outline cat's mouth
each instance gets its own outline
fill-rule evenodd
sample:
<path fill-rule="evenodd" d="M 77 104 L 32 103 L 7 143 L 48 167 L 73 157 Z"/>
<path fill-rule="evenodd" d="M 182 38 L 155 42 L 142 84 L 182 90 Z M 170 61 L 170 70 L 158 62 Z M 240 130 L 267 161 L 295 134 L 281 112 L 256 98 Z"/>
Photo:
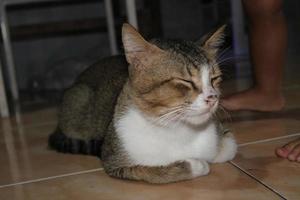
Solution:
<path fill-rule="evenodd" d="M 194 125 L 198 125 L 202 124 L 206 122 L 211 118 L 212 115 L 209 111 L 207 112 L 196 115 L 184 117 L 186 118 L 182 121 L 184 121 L 186 123 Z"/>
<path fill-rule="evenodd" d="M 164 126 L 173 125 L 181 122 L 185 122 L 190 123 L 195 125 L 203 123 L 210 119 L 213 114 L 216 110 L 218 106 L 218 101 L 215 102 L 210 104 L 202 105 L 201 107 L 197 107 L 193 105 L 185 106 L 177 106 L 177 110 L 176 107 L 172 108 L 166 112 L 154 118 L 154 122 Z"/>
<path fill-rule="evenodd" d="M 199 116 L 208 114 L 212 114 L 216 111 L 219 104 L 219 101 L 216 101 L 208 104 L 203 108 L 202 109 L 198 108 L 199 109 L 195 108 L 191 109 L 192 112 L 188 113 L 192 116 Z"/>
<path fill-rule="evenodd" d="M 192 124 L 195 125 L 201 124 L 205 122 L 210 119 L 215 112 L 218 106 L 218 101 L 217 101 L 213 104 L 209 105 L 206 107 L 202 109 L 194 110 L 186 113 L 185 118 L 183 119 L 184 121 Z"/>
<path fill-rule="evenodd" d="M 204 115 L 211 114 L 212 110 L 211 112 L 211 109 L 207 109 L 203 110 L 200 112 L 198 112 L 194 111 L 196 112 L 191 112 L 186 115 L 190 117 L 200 116 Z"/>

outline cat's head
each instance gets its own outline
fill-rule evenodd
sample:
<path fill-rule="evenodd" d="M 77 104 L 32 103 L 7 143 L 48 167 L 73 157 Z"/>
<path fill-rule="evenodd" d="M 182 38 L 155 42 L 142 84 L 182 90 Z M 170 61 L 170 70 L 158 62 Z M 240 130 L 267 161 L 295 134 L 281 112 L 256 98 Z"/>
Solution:
<path fill-rule="evenodd" d="M 219 88 L 219 84 L 221 80 L 221 73 L 216 60 L 216 56 L 218 49 L 223 41 L 224 25 L 216 31 L 210 34 L 205 36 L 197 42 L 185 41 L 163 41 L 155 40 L 148 42 L 129 24 L 124 24 L 122 30 L 122 37 L 126 58 L 129 64 L 129 81 L 130 93 L 133 103 L 145 114 L 152 117 L 158 123 L 165 125 L 172 124 L 176 122 L 182 122 L 196 125 L 204 123 L 211 118 L 218 108 L 220 93 Z"/>

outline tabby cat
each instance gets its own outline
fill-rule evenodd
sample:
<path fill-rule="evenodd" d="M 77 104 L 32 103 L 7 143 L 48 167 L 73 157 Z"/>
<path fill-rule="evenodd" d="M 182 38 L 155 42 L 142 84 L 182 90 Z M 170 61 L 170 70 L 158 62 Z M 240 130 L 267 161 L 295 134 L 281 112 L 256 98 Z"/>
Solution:
<path fill-rule="evenodd" d="M 124 24 L 122 30 L 122 39 L 126 57 L 118 56 L 104 59 L 89 68 L 79 76 L 71 88 L 65 91 L 59 115 L 58 129 L 49 137 L 49 146 L 59 152 L 80 153 L 100 156 L 105 171 L 109 176 L 125 179 L 146 181 L 152 183 L 167 183 L 190 179 L 209 174 L 209 163 L 217 163 L 229 161 L 235 156 L 237 147 L 232 134 L 224 130 L 219 122 L 213 117 L 217 109 L 220 95 L 219 86 L 221 79 L 221 73 L 216 60 L 216 55 L 224 36 L 224 26 L 204 37 L 199 42 L 168 40 L 164 41 L 158 40 L 146 41 L 130 24 Z"/>

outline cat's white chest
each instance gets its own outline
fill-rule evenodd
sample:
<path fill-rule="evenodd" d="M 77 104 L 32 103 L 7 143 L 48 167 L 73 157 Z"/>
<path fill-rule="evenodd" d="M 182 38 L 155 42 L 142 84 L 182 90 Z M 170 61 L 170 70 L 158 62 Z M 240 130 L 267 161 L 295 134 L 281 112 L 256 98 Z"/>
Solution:
<path fill-rule="evenodd" d="M 177 161 L 192 158 L 196 158 L 210 161 L 217 155 L 218 138 L 215 125 L 212 123 L 198 129 L 188 127 L 183 125 L 172 128 L 167 128 L 155 126 L 142 116 L 138 110 L 131 108 L 115 125 L 116 130 L 124 149 L 128 154 L 134 164 L 153 166 L 158 165 L 165 165 Z"/>

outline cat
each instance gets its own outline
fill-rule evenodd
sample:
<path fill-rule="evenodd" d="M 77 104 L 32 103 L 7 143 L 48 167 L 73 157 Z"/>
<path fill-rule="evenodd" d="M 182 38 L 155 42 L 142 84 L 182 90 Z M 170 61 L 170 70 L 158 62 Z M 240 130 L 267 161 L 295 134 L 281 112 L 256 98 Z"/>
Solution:
<path fill-rule="evenodd" d="M 63 97 L 56 131 L 49 136 L 49 146 L 59 152 L 80 153 L 100 156 L 105 172 L 109 175 L 117 178 L 142 181 L 159 184 L 168 183 L 191 179 L 208 174 L 210 170 L 209 163 L 221 163 L 233 159 L 238 149 L 233 134 L 229 131 L 225 131 L 214 115 L 219 105 L 221 74 L 216 58 L 224 37 L 224 26 L 212 33 L 207 35 L 197 42 L 177 40 L 161 40 L 155 39 L 148 42 L 130 24 L 124 24 L 122 28 L 122 40 L 126 57 L 118 56 L 106 58 L 93 65 L 79 76 L 72 87 L 66 90 Z"/>

